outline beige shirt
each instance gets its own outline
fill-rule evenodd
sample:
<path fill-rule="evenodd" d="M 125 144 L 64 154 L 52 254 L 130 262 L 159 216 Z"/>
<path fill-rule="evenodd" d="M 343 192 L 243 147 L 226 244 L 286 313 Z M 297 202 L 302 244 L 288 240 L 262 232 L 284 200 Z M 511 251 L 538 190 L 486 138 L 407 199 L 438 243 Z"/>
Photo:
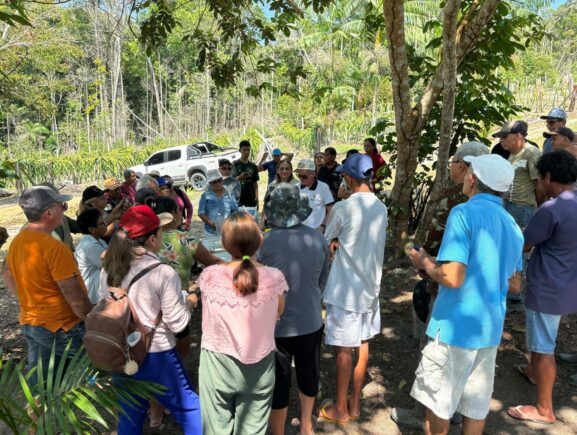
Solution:
<path fill-rule="evenodd" d="M 505 196 L 505 198 L 515 204 L 520 205 L 537 206 L 536 197 L 536 181 L 538 177 L 538 172 L 535 164 L 541 155 L 541 151 L 536 147 L 529 144 L 525 144 L 524 148 L 516 154 L 511 154 L 508 160 L 516 171 L 511 189 Z"/>
<path fill-rule="evenodd" d="M 184 330 L 190 320 L 191 314 L 181 296 L 181 281 L 176 271 L 167 265 L 160 265 L 143 276 L 130 288 L 129 297 L 142 323 L 146 326 L 152 328 L 159 312 L 162 310 L 162 319 L 154 335 L 149 353 L 167 351 L 175 347 L 176 341 L 174 334 Z M 141 248 L 137 248 L 135 253 L 139 254 L 133 262 L 129 272 L 122 282 L 122 287 L 126 288 L 134 276 L 146 267 L 160 261 L 156 255 Z M 108 297 L 107 272 L 103 269 L 100 276 L 100 298 Z"/>

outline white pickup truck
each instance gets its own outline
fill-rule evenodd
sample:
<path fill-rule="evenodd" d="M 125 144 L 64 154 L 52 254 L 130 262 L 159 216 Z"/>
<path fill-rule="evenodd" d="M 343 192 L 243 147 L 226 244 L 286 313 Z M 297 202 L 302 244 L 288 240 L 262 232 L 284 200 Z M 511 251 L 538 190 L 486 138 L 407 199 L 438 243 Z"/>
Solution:
<path fill-rule="evenodd" d="M 132 170 L 143 174 L 147 174 L 154 170 L 158 171 L 161 175 L 170 175 L 177 185 L 190 185 L 196 190 L 203 191 L 206 187 L 206 175 L 208 170 L 213 169 L 218 169 L 218 160 L 224 158 L 228 159 L 232 162 L 240 158 L 240 152 L 235 148 L 223 148 L 208 142 L 200 142 L 190 145 L 177 146 L 164 149 L 153 154 L 142 164 L 129 168 Z"/>

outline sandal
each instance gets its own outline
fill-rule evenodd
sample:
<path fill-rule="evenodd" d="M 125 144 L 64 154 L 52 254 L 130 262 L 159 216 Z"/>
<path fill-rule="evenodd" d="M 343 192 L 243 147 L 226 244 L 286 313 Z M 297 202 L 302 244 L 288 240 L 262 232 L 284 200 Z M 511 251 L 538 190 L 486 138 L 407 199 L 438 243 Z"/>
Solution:
<path fill-rule="evenodd" d="M 532 417 L 526 412 L 522 411 L 523 405 L 520 405 L 515 407 L 511 407 L 507 410 L 507 414 L 514 419 L 526 422 L 542 424 L 549 425 L 555 423 L 555 419 L 554 421 L 544 419 L 537 411 L 537 416 Z"/>
<path fill-rule="evenodd" d="M 347 420 L 341 420 L 329 417 L 327 413 L 326 412 L 326 408 L 332 405 L 326 405 L 321 408 L 319 415 L 319 418 L 324 419 L 322 420 L 326 421 L 340 425 L 345 425 L 349 423 L 350 419 L 350 418 L 345 419 Z"/>

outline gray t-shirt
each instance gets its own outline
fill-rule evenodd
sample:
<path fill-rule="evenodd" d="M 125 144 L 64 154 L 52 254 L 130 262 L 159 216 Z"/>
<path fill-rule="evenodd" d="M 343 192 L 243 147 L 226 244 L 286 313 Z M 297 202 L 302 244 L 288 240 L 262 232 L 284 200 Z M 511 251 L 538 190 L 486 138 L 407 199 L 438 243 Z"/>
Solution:
<path fill-rule="evenodd" d="M 527 271 L 527 292 L 525 306 L 531 310 L 548 314 L 563 315 L 577 312 L 577 238 L 574 233 L 577 226 L 577 191 L 568 191 L 562 193 L 557 197 L 542 204 L 533 216 L 524 232 L 525 243 L 535 247 L 530 259 Z"/>
<path fill-rule="evenodd" d="M 285 309 L 275 329 L 275 337 L 290 337 L 310 334 L 320 329 L 323 323 L 321 312 L 321 294 L 324 288 L 329 272 L 329 257 L 328 246 L 322 234 L 318 231 L 304 225 L 300 224 L 289 228 L 275 228 L 266 234 L 262 245 L 258 253 L 258 261 L 263 264 L 281 270 L 289 286 L 289 290 L 286 295 Z"/>

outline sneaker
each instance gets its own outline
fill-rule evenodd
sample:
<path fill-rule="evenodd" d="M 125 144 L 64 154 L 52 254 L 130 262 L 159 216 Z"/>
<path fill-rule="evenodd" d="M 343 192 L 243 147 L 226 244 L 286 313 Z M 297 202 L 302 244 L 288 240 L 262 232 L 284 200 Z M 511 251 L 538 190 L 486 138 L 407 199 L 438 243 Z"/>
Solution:
<path fill-rule="evenodd" d="M 577 353 L 564 353 L 558 352 L 560 353 L 556 353 L 556 360 L 560 363 L 567 365 L 576 366 L 577 364 Z"/>
<path fill-rule="evenodd" d="M 519 300 L 515 300 L 507 299 L 507 303 L 506 314 L 523 311 L 524 309 L 524 305 L 523 301 Z"/>
<path fill-rule="evenodd" d="M 423 417 L 417 414 L 415 410 L 396 407 L 391 409 L 391 418 L 397 425 L 409 428 L 423 430 Z"/>

